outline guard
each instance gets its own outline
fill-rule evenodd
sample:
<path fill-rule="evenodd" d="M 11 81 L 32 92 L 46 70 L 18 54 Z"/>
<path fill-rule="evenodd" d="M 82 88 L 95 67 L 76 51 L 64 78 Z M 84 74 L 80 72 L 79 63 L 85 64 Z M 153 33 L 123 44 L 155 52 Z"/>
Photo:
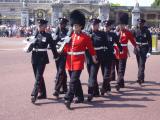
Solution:
<path fill-rule="evenodd" d="M 34 103 L 37 99 L 45 99 L 46 97 L 46 89 L 44 80 L 43 75 L 45 68 L 46 64 L 50 63 L 49 62 L 49 60 L 47 52 L 47 47 L 50 43 L 51 49 L 52 51 L 55 59 L 58 59 L 58 55 L 59 56 L 56 50 L 56 45 L 52 38 L 51 34 L 45 32 L 46 26 L 47 28 L 47 23 L 48 21 L 41 19 L 39 22 L 39 28 L 35 36 L 36 40 L 33 46 L 32 55 L 31 60 L 32 58 L 32 64 L 35 77 L 35 82 L 33 90 L 31 96 L 31 102 Z M 40 95 L 38 96 L 38 93 L 40 89 Z"/>
<path fill-rule="evenodd" d="M 66 59 L 66 55 L 63 51 L 60 55 L 60 58 L 56 61 L 56 65 L 57 71 L 55 85 L 55 92 L 52 94 L 58 98 L 60 93 L 63 94 L 67 92 L 67 75 L 65 69 Z M 57 36 L 54 39 L 56 42 L 57 43 L 63 38 L 67 35 L 68 29 L 66 28 L 67 24 L 69 21 L 65 18 L 61 18 L 57 19 L 59 20 L 59 25 L 58 25 L 54 34 L 56 34 L 53 36 Z M 62 88 L 62 91 L 59 90 Z"/>
<path fill-rule="evenodd" d="M 111 82 L 111 77 L 112 63 L 115 62 L 114 47 L 114 46 L 118 46 L 119 53 L 120 52 L 124 51 L 123 50 L 123 49 L 119 41 L 119 37 L 115 34 L 117 33 L 111 32 L 112 26 L 112 24 L 115 22 L 112 20 L 105 20 L 104 22 L 103 20 L 104 27 L 105 25 L 104 31 L 105 31 L 109 46 L 109 49 L 107 50 L 108 52 L 108 58 L 106 62 L 107 66 L 107 68 L 106 68 L 108 72 L 107 77 L 108 78 L 107 82 L 103 87 L 102 85 L 101 93 L 103 96 L 105 92 L 109 92 L 111 91 L 110 80 Z M 102 72 L 104 75 L 104 69 L 102 66 Z M 105 87 L 106 89 L 106 90 L 104 89 Z"/>
<path fill-rule="evenodd" d="M 119 43 L 120 41 L 122 48 L 123 46 L 123 52 L 119 52 L 118 46 L 115 46 L 115 50 L 116 54 L 115 52 L 116 59 L 118 59 L 118 61 L 116 61 L 116 66 L 118 66 L 118 75 L 116 88 L 118 92 L 121 89 L 119 88 L 124 88 L 125 86 L 124 82 L 124 78 L 126 66 L 127 59 L 129 55 L 128 44 L 129 40 L 131 42 L 134 47 L 134 48 L 139 49 L 137 45 L 136 46 L 136 41 L 134 37 L 130 31 L 126 29 L 125 28 L 125 27 L 128 23 L 129 18 L 127 13 L 122 13 L 120 16 L 120 26 L 119 24 L 120 28 L 120 36 Z"/>
<path fill-rule="evenodd" d="M 141 85 L 143 82 L 144 84 L 145 72 L 144 74 L 145 68 L 146 59 L 151 55 L 152 47 L 152 41 L 151 34 L 147 27 L 145 25 L 144 27 L 145 21 L 144 19 L 137 19 L 138 23 L 138 24 L 137 28 L 135 32 L 136 42 L 139 47 L 139 50 L 136 49 L 134 50 L 136 55 L 138 67 L 138 78 L 137 82 Z"/>
<path fill-rule="evenodd" d="M 66 95 L 65 96 L 65 104 L 68 109 L 70 109 L 71 102 L 72 102 L 75 95 L 77 98 L 75 101 L 75 103 L 81 103 L 84 101 L 84 97 L 82 88 L 80 80 L 80 76 L 83 68 L 84 69 L 85 51 L 87 47 L 89 51 L 92 56 L 93 62 L 96 63 L 97 63 L 96 57 L 96 53 L 93 47 L 90 37 L 86 34 L 81 31 L 84 29 L 85 23 L 85 18 L 84 14 L 77 10 L 75 10 L 71 12 L 70 17 L 70 21 L 71 25 L 73 28 L 73 32 L 71 35 L 71 39 L 69 43 L 65 45 L 64 50 L 67 54 L 66 65 L 66 69 L 68 70 L 70 77 L 69 89 Z"/>

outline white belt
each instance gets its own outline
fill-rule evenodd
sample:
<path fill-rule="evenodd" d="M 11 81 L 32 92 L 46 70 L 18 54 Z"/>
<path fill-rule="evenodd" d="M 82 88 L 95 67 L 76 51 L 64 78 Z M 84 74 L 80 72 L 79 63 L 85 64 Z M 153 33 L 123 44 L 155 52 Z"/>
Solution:
<path fill-rule="evenodd" d="M 128 46 L 128 44 L 121 44 L 122 48 L 124 46 Z M 114 44 L 114 46 L 117 46 L 117 44 Z"/>
<path fill-rule="evenodd" d="M 93 49 L 98 50 L 109 49 L 106 47 L 96 47 Z"/>
<path fill-rule="evenodd" d="M 72 55 L 81 55 L 86 53 L 83 51 L 79 52 L 67 52 L 67 54 Z"/>
<path fill-rule="evenodd" d="M 144 43 L 136 42 L 137 45 L 148 45 L 148 43 Z"/>
<path fill-rule="evenodd" d="M 37 51 L 35 52 L 40 51 L 40 52 L 43 51 L 47 51 L 47 49 L 37 49 L 33 48 L 33 51 Z"/>

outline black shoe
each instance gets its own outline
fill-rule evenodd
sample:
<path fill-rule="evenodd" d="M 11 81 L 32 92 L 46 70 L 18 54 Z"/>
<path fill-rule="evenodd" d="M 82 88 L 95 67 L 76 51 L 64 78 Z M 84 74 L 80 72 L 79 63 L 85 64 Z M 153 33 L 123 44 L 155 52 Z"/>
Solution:
<path fill-rule="evenodd" d="M 120 91 L 120 87 L 121 88 L 119 84 L 118 83 L 115 87 L 117 91 Z"/>
<path fill-rule="evenodd" d="M 60 91 L 59 94 L 66 94 L 68 92 L 66 91 Z"/>
<path fill-rule="evenodd" d="M 119 83 L 120 88 L 125 88 L 125 87 L 124 83 Z"/>
<path fill-rule="evenodd" d="M 71 105 L 71 102 L 66 100 L 65 101 L 65 105 L 67 109 L 71 110 L 71 106 L 70 108 Z"/>
<path fill-rule="evenodd" d="M 87 100 L 89 102 L 91 102 L 93 98 L 93 95 L 89 94 Z"/>
<path fill-rule="evenodd" d="M 144 80 L 137 80 L 137 82 L 140 86 L 143 82 L 144 84 Z"/>
<path fill-rule="evenodd" d="M 105 93 L 105 90 L 103 89 L 101 89 L 100 92 L 103 97 Z"/>
<path fill-rule="evenodd" d="M 100 95 L 99 90 L 95 91 L 94 90 L 93 97 L 99 97 Z"/>
<path fill-rule="evenodd" d="M 48 97 L 45 95 L 40 95 L 36 98 L 39 99 L 46 99 Z"/>
<path fill-rule="evenodd" d="M 31 102 L 34 104 L 36 101 L 37 97 L 35 96 L 31 96 Z"/>
<path fill-rule="evenodd" d="M 74 102 L 76 104 L 85 102 L 84 101 L 84 99 L 76 99 Z"/>
<path fill-rule="evenodd" d="M 59 92 L 55 91 L 53 94 L 53 96 L 56 96 L 54 97 L 59 98 Z"/>

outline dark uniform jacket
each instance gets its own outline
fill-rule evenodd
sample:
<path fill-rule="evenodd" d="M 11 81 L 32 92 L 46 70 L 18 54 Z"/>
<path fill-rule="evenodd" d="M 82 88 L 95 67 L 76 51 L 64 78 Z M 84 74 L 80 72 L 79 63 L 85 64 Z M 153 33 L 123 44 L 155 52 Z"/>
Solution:
<path fill-rule="evenodd" d="M 61 39 L 62 38 L 63 38 L 67 35 L 68 31 L 68 29 L 66 28 L 60 29 L 60 27 L 58 26 L 55 31 L 55 33 L 57 36 L 55 39 L 56 43 L 60 41 Z"/>
<path fill-rule="evenodd" d="M 110 47 L 109 53 L 110 52 L 109 54 L 114 54 L 114 45 L 117 45 L 118 46 L 120 51 L 122 52 L 122 47 L 119 41 L 119 36 L 115 35 L 117 34 L 113 32 L 106 32 L 106 36 Z"/>
<path fill-rule="evenodd" d="M 44 32 L 38 32 L 36 35 L 37 40 L 36 41 L 34 45 L 34 47 L 32 53 L 32 58 L 31 60 L 32 64 L 48 64 L 49 62 L 49 60 L 47 52 L 48 51 L 39 51 L 41 48 L 41 50 L 45 49 L 47 50 L 48 45 L 50 45 L 51 49 L 53 53 L 54 58 L 57 58 L 59 56 L 56 49 L 56 45 L 52 38 L 51 34 Z"/>
<path fill-rule="evenodd" d="M 135 34 L 136 40 L 137 45 L 139 45 L 141 50 L 142 49 L 145 47 L 146 50 L 142 50 L 146 52 L 146 53 L 149 52 L 151 53 L 152 49 L 152 41 L 151 34 L 147 27 L 144 26 L 142 29 L 138 29 L 136 30 L 134 36 Z"/>
<path fill-rule="evenodd" d="M 94 48 L 96 51 L 98 61 L 103 61 L 107 60 L 108 56 L 109 58 L 110 56 L 109 52 L 110 53 L 109 49 L 110 51 L 110 46 L 106 36 L 105 32 L 101 31 L 92 31 L 88 33 L 90 34 L 93 44 Z M 86 55 L 88 59 L 87 58 L 87 63 L 91 61 L 92 61 L 92 59 L 88 52 L 89 51 L 86 51 Z M 101 49 L 98 48 L 104 48 L 106 49 Z M 96 50 L 98 49 L 99 49 L 100 50 Z"/>

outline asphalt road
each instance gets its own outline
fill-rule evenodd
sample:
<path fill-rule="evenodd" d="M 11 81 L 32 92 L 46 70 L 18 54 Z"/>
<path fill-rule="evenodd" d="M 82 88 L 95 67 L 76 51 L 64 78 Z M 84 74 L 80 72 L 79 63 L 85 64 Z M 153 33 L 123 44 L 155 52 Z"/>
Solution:
<path fill-rule="evenodd" d="M 38 100 L 34 106 L 30 101 L 30 96 L 34 83 L 34 77 L 30 58 L 30 54 L 27 54 L 22 51 L 23 44 L 22 42 L 22 38 L 0 38 L 0 120 L 159 120 L 160 118 L 160 69 L 160 55 L 153 55 L 147 60 L 146 67 L 146 83 L 141 87 L 135 82 L 137 78 L 137 66 L 135 57 L 132 53 L 132 47 L 130 47 L 130 51 L 131 55 L 127 62 L 127 66 L 125 78 L 126 82 L 126 88 L 122 89 L 118 94 L 114 87 L 116 82 L 112 82 L 112 91 L 110 94 L 103 97 L 94 98 L 92 103 L 86 102 L 82 104 L 73 104 L 70 106 L 74 109 L 70 111 L 65 108 L 63 99 L 56 100 L 52 95 L 54 88 L 54 79 L 56 71 L 54 61 L 51 52 L 49 52 L 50 60 L 50 64 L 47 65 L 44 75 L 45 80 L 47 89 L 47 99 L 43 100 Z M 85 96 L 87 95 L 87 83 L 88 75 L 86 69 L 82 71 L 81 79 Z M 101 86 L 102 78 L 100 72 L 98 78 L 99 83 Z M 63 98 L 64 94 L 59 97 Z"/>

